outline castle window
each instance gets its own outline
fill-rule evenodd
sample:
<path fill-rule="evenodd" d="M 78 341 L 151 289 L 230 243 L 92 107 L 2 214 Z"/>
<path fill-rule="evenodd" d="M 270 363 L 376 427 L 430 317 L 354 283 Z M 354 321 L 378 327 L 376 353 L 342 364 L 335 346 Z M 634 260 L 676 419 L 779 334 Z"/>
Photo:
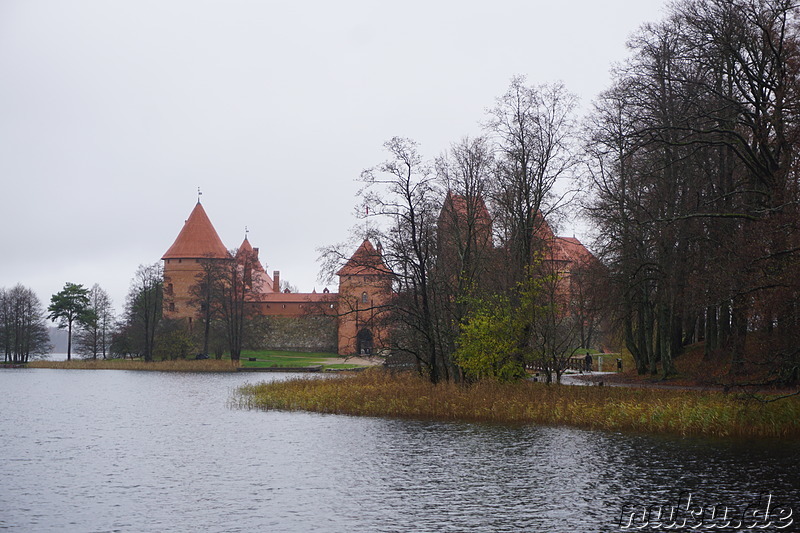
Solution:
<path fill-rule="evenodd" d="M 178 262 L 181 263 L 182 263 L 182 259 L 179 259 Z"/>
<path fill-rule="evenodd" d="M 169 304 L 169 308 L 170 312 L 174 312 L 175 310 L 175 306 L 174 302 L 170 302 Z"/>
<path fill-rule="evenodd" d="M 173 284 L 171 283 L 169 283 L 167 287 L 167 294 L 172 295 L 173 293 Z"/>
<path fill-rule="evenodd" d="M 364 304 L 368 303 L 368 296 L 367 292 L 363 292 L 361 296 L 361 300 Z"/>

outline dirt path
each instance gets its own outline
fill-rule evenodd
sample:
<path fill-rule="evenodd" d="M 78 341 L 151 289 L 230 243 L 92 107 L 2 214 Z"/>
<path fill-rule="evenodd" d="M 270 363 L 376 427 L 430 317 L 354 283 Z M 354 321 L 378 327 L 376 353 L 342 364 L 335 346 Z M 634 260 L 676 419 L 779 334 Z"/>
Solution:
<path fill-rule="evenodd" d="M 602 386 L 637 388 L 698 391 L 737 392 L 743 392 L 743 388 L 729 387 L 727 391 L 724 385 L 680 383 L 670 383 L 636 380 L 627 375 L 614 372 L 592 372 L 581 374 L 571 374 L 562 376 L 562 383 L 570 385 L 599 386 L 602 382 Z M 756 389 L 747 390 L 752 394 L 783 395 L 791 395 L 798 394 L 797 389 Z"/>
<path fill-rule="evenodd" d="M 632 381 L 626 378 L 625 374 L 619 374 L 615 372 L 593 372 L 589 373 L 562 375 L 562 384 L 574 385 L 595 386 L 602 384 L 604 386 L 638 388 L 668 389 L 677 390 L 720 391 L 725 389 L 721 386 L 685 385 L 649 382 L 643 381 Z"/>
<path fill-rule="evenodd" d="M 320 361 L 324 364 L 353 364 L 365 366 L 376 366 L 380 365 L 384 362 L 384 358 L 374 357 L 337 357 L 335 358 L 330 358 Z"/>

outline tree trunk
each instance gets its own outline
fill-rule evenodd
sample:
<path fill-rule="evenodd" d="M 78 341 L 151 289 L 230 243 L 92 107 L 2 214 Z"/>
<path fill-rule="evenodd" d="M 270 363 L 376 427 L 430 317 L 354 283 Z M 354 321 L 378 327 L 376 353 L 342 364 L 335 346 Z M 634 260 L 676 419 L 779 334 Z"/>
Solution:
<path fill-rule="evenodd" d="M 71 360 L 71 356 L 72 334 L 72 320 L 68 321 L 68 343 L 67 360 L 69 361 Z"/>
<path fill-rule="evenodd" d="M 717 310 L 717 306 L 706 306 L 705 332 L 705 336 L 704 359 L 710 359 L 711 355 L 718 347 L 718 331 Z"/>
<path fill-rule="evenodd" d="M 675 318 L 669 306 L 661 304 L 659 312 L 659 325 L 658 330 L 659 344 L 662 366 L 662 378 L 665 379 L 670 376 L 676 374 L 676 372 L 673 361 L 673 341 L 674 335 L 673 331 Z"/>
<path fill-rule="evenodd" d="M 727 344 L 730 351 L 731 360 L 731 364 L 729 372 L 732 375 L 740 375 L 746 371 L 745 366 L 746 357 L 745 354 L 745 342 L 747 330 L 747 313 L 746 304 L 738 300 L 734 305 L 731 315 L 731 332 Z M 741 301 L 741 298 L 736 299 Z"/>

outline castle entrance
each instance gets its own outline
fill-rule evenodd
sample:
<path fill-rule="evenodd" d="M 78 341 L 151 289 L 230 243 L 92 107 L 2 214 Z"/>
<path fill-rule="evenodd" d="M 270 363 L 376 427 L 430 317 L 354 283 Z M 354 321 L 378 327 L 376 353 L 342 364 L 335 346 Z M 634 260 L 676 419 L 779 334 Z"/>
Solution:
<path fill-rule="evenodd" d="M 372 332 L 368 329 L 364 328 L 359 331 L 356 338 L 357 344 L 356 348 L 359 355 L 372 355 L 374 346 L 373 340 L 373 336 Z"/>

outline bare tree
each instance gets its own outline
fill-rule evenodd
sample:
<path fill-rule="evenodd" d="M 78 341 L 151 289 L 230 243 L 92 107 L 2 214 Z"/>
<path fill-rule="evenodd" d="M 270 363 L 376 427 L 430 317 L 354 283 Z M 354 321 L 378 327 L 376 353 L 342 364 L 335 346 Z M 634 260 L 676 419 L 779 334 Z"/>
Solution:
<path fill-rule="evenodd" d="M 797 321 L 794 265 L 798 254 L 796 153 L 798 148 L 798 43 L 796 6 L 783 0 L 695 0 L 672 4 L 670 16 L 660 23 L 647 25 L 631 40 L 632 58 L 616 74 L 615 86 L 600 99 L 590 130 L 590 176 L 597 200 L 589 210 L 603 232 L 603 246 L 621 304 L 617 314 L 624 328 L 626 343 L 642 372 L 656 373 L 660 364 L 664 377 L 674 372 L 673 361 L 688 341 L 705 339 L 707 356 L 720 348 L 730 353 L 732 373 L 744 368 L 745 339 L 756 328 L 783 330 L 778 335 L 790 340 Z"/>
<path fill-rule="evenodd" d="M 5 363 L 27 363 L 32 356 L 47 354 L 51 348 L 49 337 L 45 323 L 45 315 L 42 303 L 32 290 L 19 284 L 10 289 L 0 288 L 0 347 L 3 351 Z"/>
<path fill-rule="evenodd" d="M 559 384 L 570 359 L 580 347 L 581 317 L 572 312 L 573 308 L 570 301 L 572 294 L 571 274 L 566 274 L 561 271 L 558 262 L 546 259 L 535 269 L 537 273 L 536 294 L 528 296 L 536 305 L 536 313 L 532 314 L 530 322 L 530 344 L 532 354 L 531 361 L 544 371 L 548 383 L 554 379 Z"/>
<path fill-rule="evenodd" d="M 84 323 L 76 336 L 76 341 L 78 352 L 96 359 L 99 355 L 106 359 L 111 339 L 111 334 L 115 320 L 111 300 L 106 291 L 101 288 L 98 284 L 94 284 L 88 293 L 89 308 L 92 312 L 91 318 Z"/>
<path fill-rule="evenodd" d="M 489 111 L 488 128 L 495 140 L 499 154 L 493 196 L 502 244 L 508 249 L 512 268 L 511 286 L 521 280 L 537 249 L 537 232 L 543 220 L 558 206 L 562 199 L 556 195 L 555 186 L 558 179 L 569 177 L 571 171 L 577 163 L 576 152 L 573 146 L 574 124 L 573 115 L 578 99 L 561 84 L 528 86 L 524 77 L 513 77 L 508 90 Z"/>
<path fill-rule="evenodd" d="M 161 262 L 148 265 L 140 265 L 135 274 L 127 297 L 126 312 L 129 329 L 138 351 L 143 357 L 145 361 L 152 361 L 153 357 L 157 330 L 162 317 L 163 287 L 163 268 Z"/>
<path fill-rule="evenodd" d="M 256 311 L 254 307 L 247 304 L 252 290 L 250 274 L 254 266 L 256 259 L 255 253 L 244 250 L 231 250 L 231 255 L 235 260 L 220 263 L 222 273 L 216 288 L 213 302 L 219 313 L 227 341 L 232 361 L 238 361 L 246 339 L 247 329 Z"/>
<path fill-rule="evenodd" d="M 466 138 L 452 145 L 450 149 L 436 160 L 436 176 L 446 194 L 437 223 L 437 254 L 435 274 L 441 288 L 436 292 L 437 306 L 444 314 L 443 319 L 449 323 L 450 334 L 442 337 L 446 352 L 455 352 L 455 339 L 459 334 L 460 326 L 469 311 L 467 303 L 468 299 L 490 292 L 495 285 L 496 270 L 492 268 L 495 255 L 493 243 L 493 221 L 486 204 L 495 161 L 489 142 L 482 137 L 472 139 Z"/>
<path fill-rule="evenodd" d="M 434 274 L 437 250 L 436 227 L 442 195 L 429 166 L 422 161 L 415 142 L 409 139 L 395 137 L 383 144 L 390 155 L 382 164 L 364 171 L 361 178 L 364 182 L 363 197 L 371 216 L 379 217 L 386 223 L 380 239 L 383 245 L 383 255 L 396 280 L 396 294 L 392 311 L 393 323 L 393 349 L 413 355 L 432 382 L 449 379 L 454 371 L 452 360 L 442 341 L 442 329 L 445 325 L 442 320 L 436 297 L 438 280 Z"/>
<path fill-rule="evenodd" d="M 607 328 L 608 321 L 604 316 L 607 310 L 611 307 L 609 303 L 609 278 L 607 268 L 592 255 L 591 259 L 581 260 L 572 266 L 568 281 L 568 302 L 565 309 L 576 321 L 579 338 L 579 347 L 587 349 L 603 344 L 606 340 Z"/>
<path fill-rule="evenodd" d="M 202 344 L 201 353 L 207 357 L 209 351 L 209 345 L 213 327 L 213 322 L 221 316 L 221 309 L 219 301 L 222 284 L 228 274 L 227 263 L 231 260 L 217 258 L 209 256 L 200 260 L 201 270 L 196 276 L 196 283 L 190 287 L 191 305 L 198 310 L 198 314 L 203 326 L 202 335 Z"/>

